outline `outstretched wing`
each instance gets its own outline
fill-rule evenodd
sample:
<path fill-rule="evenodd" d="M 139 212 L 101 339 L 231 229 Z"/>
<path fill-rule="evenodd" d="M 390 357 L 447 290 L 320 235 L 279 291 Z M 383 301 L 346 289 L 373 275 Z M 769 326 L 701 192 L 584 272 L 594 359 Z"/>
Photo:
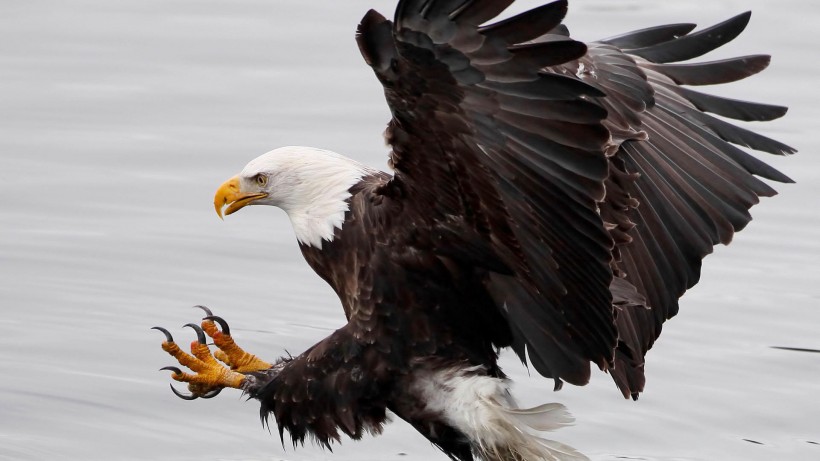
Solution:
<path fill-rule="evenodd" d="M 716 97 L 689 90 L 680 85 L 720 83 L 737 80 L 763 69 L 769 58 L 757 56 L 700 64 L 665 64 L 695 58 L 738 36 L 748 20 L 748 14 L 689 36 L 692 24 L 676 24 L 637 31 L 587 46 L 571 39 L 561 24 L 568 2 L 555 2 L 487 26 L 513 0 L 401 0 L 393 24 L 372 11 L 363 20 L 358 38 L 363 54 L 383 84 L 393 118 L 385 135 L 393 148 L 391 163 L 396 173 L 390 187 L 407 205 L 427 210 L 432 220 L 445 220 L 479 234 L 515 274 L 489 273 L 487 286 L 506 316 L 515 340 L 512 346 L 523 360 L 527 355 L 540 374 L 582 385 L 589 379 L 589 360 L 610 371 L 626 396 L 643 389 L 643 357 L 658 335 L 663 321 L 677 312 L 677 299 L 698 280 L 701 259 L 719 242 L 727 243 L 750 219 L 747 209 L 774 191 L 753 175 L 785 182 L 789 179 L 732 144 L 774 153 L 792 153 L 791 148 L 706 114 L 710 112 L 743 120 L 769 120 L 785 113 L 783 108 Z"/>
<path fill-rule="evenodd" d="M 608 162 L 604 152 L 612 139 L 601 123 L 607 112 L 593 99 L 604 94 L 571 76 L 541 70 L 577 59 L 586 53 L 586 45 L 558 34 L 538 43 L 528 43 L 559 26 L 568 6 L 563 0 L 493 25 L 481 27 L 512 1 L 400 1 L 394 25 L 372 11 L 363 20 L 358 38 L 363 54 L 383 84 L 393 118 L 385 135 L 393 148 L 391 164 L 396 173 L 391 186 L 401 192 L 407 205 L 424 210 L 434 220 L 454 220 L 485 238 L 515 276 L 494 275 L 490 288 L 505 311 L 516 341 L 514 347 L 523 360 L 528 347 L 530 360 L 539 373 L 583 385 L 589 379 L 589 360 L 605 369 L 610 367 L 617 336 L 613 316 L 610 262 L 613 242 L 598 213 L 597 203 L 604 199 Z"/>

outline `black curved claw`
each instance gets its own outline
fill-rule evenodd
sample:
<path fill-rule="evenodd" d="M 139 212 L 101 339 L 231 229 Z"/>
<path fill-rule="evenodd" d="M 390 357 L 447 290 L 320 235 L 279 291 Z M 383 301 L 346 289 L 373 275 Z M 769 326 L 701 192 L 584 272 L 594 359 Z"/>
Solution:
<path fill-rule="evenodd" d="M 174 342 L 174 340 L 170 332 L 166 329 L 161 327 L 156 326 L 151 328 L 151 329 L 160 331 L 161 332 L 166 336 L 166 341 L 170 343 Z"/>
<path fill-rule="evenodd" d="M 230 329 L 228 324 L 223 318 L 214 315 L 210 315 L 203 318 L 203 320 L 209 320 L 214 321 L 220 325 L 221 330 L 223 334 L 230 336 Z"/>
<path fill-rule="evenodd" d="M 208 307 L 200 305 L 195 305 L 197 306 L 193 306 L 193 308 L 197 308 L 203 310 L 206 314 L 208 316 L 212 316 L 213 314 L 213 313 Z"/>
<path fill-rule="evenodd" d="M 222 390 L 222 388 L 218 388 L 216 389 L 211 391 L 200 396 L 203 399 L 210 399 L 216 397 Z"/>
<path fill-rule="evenodd" d="M 191 401 L 191 400 L 195 400 L 200 397 L 196 395 L 195 394 L 187 395 L 184 394 L 175 389 L 173 385 L 171 383 L 169 386 L 174 394 L 181 399 Z"/>
<path fill-rule="evenodd" d="M 189 327 L 195 330 L 197 335 L 198 342 L 203 345 L 207 344 L 206 340 L 206 336 L 204 332 L 200 326 L 192 323 L 188 323 L 183 326 L 184 327 Z"/>
<path fill-rule="evenodd" d="M 180 375 L 184 373 L 178 368 L 174 366 L 167 366 L 162 368 L 161 367 L 160 371 L 171 371 L 178 375 Z"/>

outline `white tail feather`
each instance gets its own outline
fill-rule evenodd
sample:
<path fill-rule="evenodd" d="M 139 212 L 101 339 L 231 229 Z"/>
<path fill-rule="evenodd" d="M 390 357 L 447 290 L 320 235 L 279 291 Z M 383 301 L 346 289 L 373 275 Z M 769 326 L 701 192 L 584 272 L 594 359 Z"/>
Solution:
<path fill-rule="evenodd" d="M 527 409 L 509 408 L 502 408 L 502 411 L 506 412 L 528 427 L 540 432 L 550 432 L 573 424 L 574 419 L 564 405 L 557 403 L 550 403 Z"/>
<path fill-rule="evenodd" d="M 535 433 L 550 431 L 572 424 L 573 418 L 563 405 L 554 402 L 527 409 L 516 408 L 515 403 L 510 395 L 508 381 L 476 373 L 477 368 L 451 368 L 443 370 L 431 370 L 417 375 L 415 384 L 425 400 L 429 409 L 439 412 L 448 423 L 463 433 L 470 441 L 476 456 L 485 461 L 588 461 L 587 457 L 567 445 L 540 437 Z"/>
<path fill-rule="evenodd" d="M 496 443 L 490 444 L 478 442 L 477 455 L 488 461 L 529 461 L 533 460 L 556 461 L 588 461 L 587 457 L 568 445 L 541 437 L 532 432 L 552 431 L 571 424 L 574 420 L 564 405 L 556 403 L 546 404 L 527 409 L 509 408 L 502 403 L 493 400 L 485 401 L 488 407 L 496 416 L 493 426 L 495 430 L 495 437 L 489 437 Z"/>

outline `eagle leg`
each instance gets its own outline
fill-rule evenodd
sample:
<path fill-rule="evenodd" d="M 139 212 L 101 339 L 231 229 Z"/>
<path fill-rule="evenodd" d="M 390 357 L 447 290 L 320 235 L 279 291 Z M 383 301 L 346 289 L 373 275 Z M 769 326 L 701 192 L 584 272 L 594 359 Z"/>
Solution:
<path fill-rule="evenodd" d="M 235 372 L 246 373 L 266 370 L 271 368 L 272 364 L 264 361 L 254 355 L 247 352 L 236 344 L 230 334 L 230 330 L 227 322 L 219 316 L 212 315 L 210 314 L 202 319 L 201 327 L 209 337 L 213 339 L 215 345 L 218 349 L 214 352 L 213 356 L 227 365 Z"/>

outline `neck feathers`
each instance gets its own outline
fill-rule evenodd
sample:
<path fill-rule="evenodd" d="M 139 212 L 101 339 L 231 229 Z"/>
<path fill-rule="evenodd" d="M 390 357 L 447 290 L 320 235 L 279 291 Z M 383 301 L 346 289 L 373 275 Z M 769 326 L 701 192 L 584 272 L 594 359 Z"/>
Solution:
<path fill-rule="evenodd" d="M 296 180 L 291 183 L 293 188 L 290 199 L 280 205 L 289 216 L 297 238 L 301 244 L 322 249 L 323 241 L 333 242 L 336 229 L 341 229 L 345 220 L 345 215 L 349 208 L 349 200 L 351 196 L 351 188 L 365 176 L 372 173 L 367 167 L 341 155 L 326 151 L 313 150 L 318 155 L 310 155 L 310 161 L 301 165 L 296 173 Z"/>

